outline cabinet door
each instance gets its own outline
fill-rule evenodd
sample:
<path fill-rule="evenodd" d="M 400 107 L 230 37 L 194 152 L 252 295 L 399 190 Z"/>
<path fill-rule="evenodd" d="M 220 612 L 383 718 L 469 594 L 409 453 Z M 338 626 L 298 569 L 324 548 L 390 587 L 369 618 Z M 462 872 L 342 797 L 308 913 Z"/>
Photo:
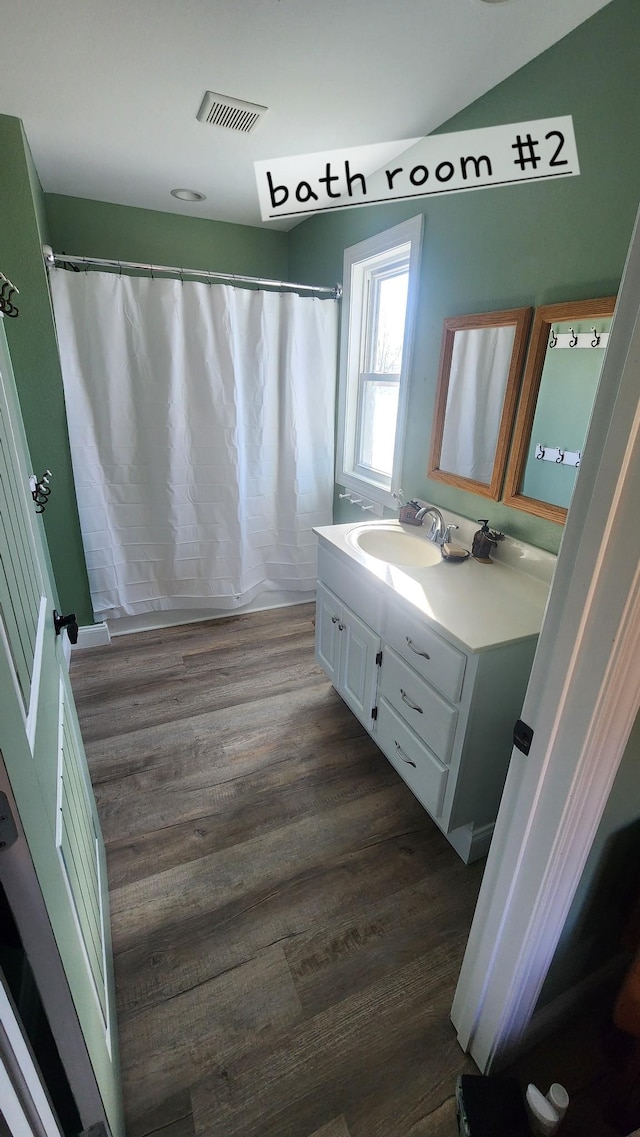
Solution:
<path fill-rule="evenodd" d="M 380 649 L 380 639 L 374 632 L 347 608 L 343 606 L 343 613 L 340 630 L 340 668 L 337 689 L 350 708 L 368 730 L 371 729 L 377 677 L 376 655 Z"/>
<path fill-rule="evenodd" d="M 336 688 L 339 683 L 339 667 L 340 633 L 342 610 L 342 603 L 319 581 L 317 585 L 316 605 L 315 657 L 317 661 L 327 674 Z"/>

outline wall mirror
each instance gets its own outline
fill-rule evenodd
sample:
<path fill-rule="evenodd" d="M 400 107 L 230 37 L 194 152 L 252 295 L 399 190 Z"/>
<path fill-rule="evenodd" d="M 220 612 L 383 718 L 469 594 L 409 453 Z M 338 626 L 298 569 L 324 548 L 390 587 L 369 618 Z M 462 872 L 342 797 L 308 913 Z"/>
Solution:
<path fill-rule="evenodd" d="M 500 496 L 515 413 L 518 390 L 531 318 L 530 307 L 448 318 L 444 324 L 428 473 L 429 477 L 498 500 Z"/>
<path fill-rule="evenodd" d="M 509 465 L 505 482 L 504 504 L 564 524 L 573 491 L 600 375 L 616 297 L 547 306 L 536 309 Z"/>

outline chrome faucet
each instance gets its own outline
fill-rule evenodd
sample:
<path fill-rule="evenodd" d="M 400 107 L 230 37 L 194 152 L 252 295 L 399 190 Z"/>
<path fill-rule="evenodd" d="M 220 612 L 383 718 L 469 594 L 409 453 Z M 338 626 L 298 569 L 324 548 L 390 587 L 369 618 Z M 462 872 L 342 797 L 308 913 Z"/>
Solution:
<path fill-rule="evenodd" d="M 444 519 L 440 511 L 435 507 L 425 506 L 418 511 L 415 520 L 420 522 L 426 515 L 432 515 L 432 520 L 431 525 L 427 533 L 427 538 L 440 546 L 445 542 L 448 527 L 445 526 Z"/>

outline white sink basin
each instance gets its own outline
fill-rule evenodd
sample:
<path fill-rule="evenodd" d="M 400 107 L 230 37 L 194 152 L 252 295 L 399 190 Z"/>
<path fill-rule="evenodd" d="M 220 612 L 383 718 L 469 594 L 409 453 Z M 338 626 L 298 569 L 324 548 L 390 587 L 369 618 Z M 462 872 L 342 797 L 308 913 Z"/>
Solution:
<path fill-rule="evenodd" d="M 409 567 L 430 567 L 441 562 L 441 552 L 439 547 L 427 539 L 424 533 L 415 536 L 393 526 L 362 526 L 352 531 L 349 536 L 355 546 L 369 555 L 393 565 Z"/>

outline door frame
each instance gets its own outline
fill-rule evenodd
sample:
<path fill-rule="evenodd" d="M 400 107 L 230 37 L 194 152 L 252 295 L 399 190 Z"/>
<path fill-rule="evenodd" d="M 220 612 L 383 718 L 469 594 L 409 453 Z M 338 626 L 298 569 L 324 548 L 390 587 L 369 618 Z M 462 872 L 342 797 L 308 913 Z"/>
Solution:
<path fill-rule="evenodd" d="M 62 1132 L 54 1113 L 44 1084 L 25 1036 L 3 975 L 0 970 L 0 1101 L 2 1112 L 12 1135 L 28 1134 L 32 1137 L 62 1137 Z"/>
<path fill-rule="evenodd" d="M 0 853 L 0 878 L 37 984 L 38 990 L 84 1129 L 88 1130 L 99 1122 L 103 1123 L 105 1136 L 111 1132 L 74 1003 L 58 949 L 2 755 L 0 751 L 0 792 L 6 794 L 18 832 L 18 839 L 12 846 Z"/>
<path fill-rule="evenodd" d="M 640 372 L 640 224 L 637 220 L 624 272 L 583 459 L 567 521 L 521 717 L 536 729 L 528 758 L 514 750 L 451 1015 L 460 1043 L 484 1073 L 505 1065 L 518 1050 L 530 1022 L 566 920 L 640 705 L 637 663 L 640 652 L 640 534 L 636 507 L 640 496 L 640 406 L 637 395 Z"/>

